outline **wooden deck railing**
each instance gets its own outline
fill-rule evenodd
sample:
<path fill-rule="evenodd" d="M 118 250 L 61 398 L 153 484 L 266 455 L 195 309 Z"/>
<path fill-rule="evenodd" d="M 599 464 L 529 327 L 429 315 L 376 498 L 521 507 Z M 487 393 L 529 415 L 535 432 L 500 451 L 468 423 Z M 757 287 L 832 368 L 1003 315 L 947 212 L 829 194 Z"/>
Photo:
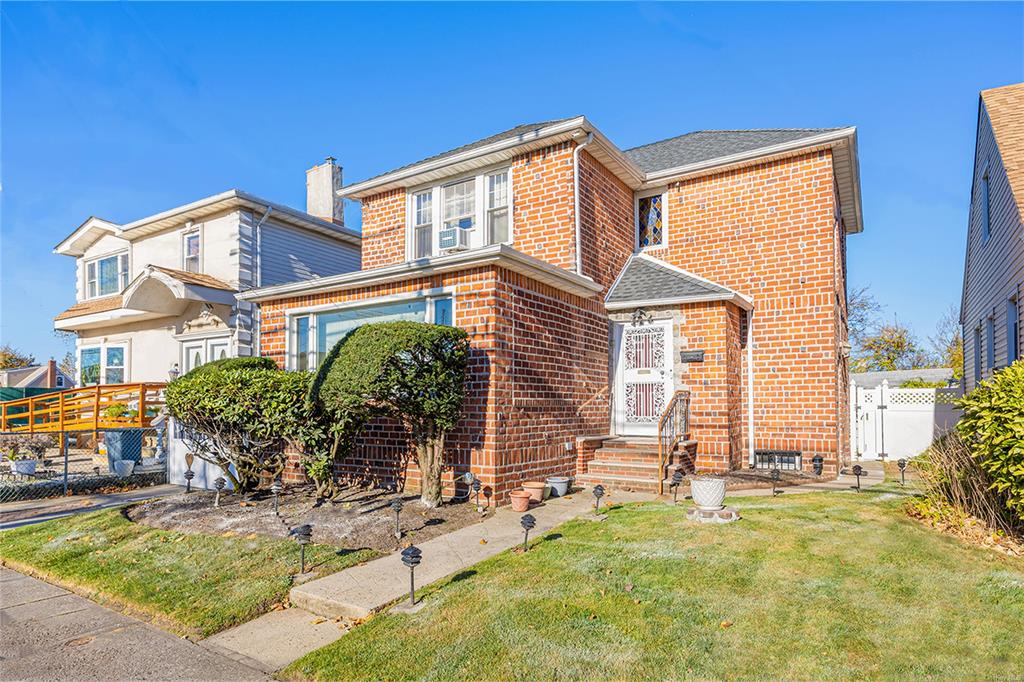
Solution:
<path fill-rule="evenodd" d="M 680 390 L 675 392 L 662 414 L 658 423 L 658 442 L 659 458 L 658 481 L 659 495 L 664 493 L 665 466 L 668 458 L 678 445 L 689 437 L 689 421 L 690 391 Z"/>
<path fill-rule="evenodd" d="M 0 403 L 0 433 L 41 433 L 65 431 L 97 431 L 121 428 L 147 428 L 164 407 L 164 383 L 137 383 L 92 386 L 39 395 L 34 397 Z"/>

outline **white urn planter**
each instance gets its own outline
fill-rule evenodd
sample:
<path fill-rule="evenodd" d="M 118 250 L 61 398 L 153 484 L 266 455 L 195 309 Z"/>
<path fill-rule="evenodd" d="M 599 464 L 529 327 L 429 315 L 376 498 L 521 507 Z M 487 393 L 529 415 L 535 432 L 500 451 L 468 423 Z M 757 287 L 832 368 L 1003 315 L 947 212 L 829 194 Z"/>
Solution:
<path fill-rule="evenodd" d="M 719 510 L 723 508 L 726 490 L 726 479 L 715 477 L 697 477 L 690 480 L 691 496 L 696 506 L 703 510 Z"/>
<path fill-rule="evenodd" d="M 117 460 L 114 462 L 115 472 L 118 477 L 125 478 L 132 475 L 136 462 L 132 460 Z"/>
<path fill-rule="evenodd" d="M 37 464 L 37 460 L 33 459 L 26 459 L 22 460 L 15 460 L 10 462 L 12 473 L 18 475 L 31 476 L 35 474 Z"/>

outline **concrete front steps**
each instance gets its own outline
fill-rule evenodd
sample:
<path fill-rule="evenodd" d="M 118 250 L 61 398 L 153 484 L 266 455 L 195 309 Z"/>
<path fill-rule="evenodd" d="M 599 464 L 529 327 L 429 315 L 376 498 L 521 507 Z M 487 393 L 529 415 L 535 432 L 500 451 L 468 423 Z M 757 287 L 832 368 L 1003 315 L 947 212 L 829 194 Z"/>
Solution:
<path fill-rule="evenodd" d="M 667 459 L 664 470 L 660 468 L 657 437 L 613 437 L 605 440 L 595 452 L 594 459 L 587 462 L 585 471 L 576 478 L 577 483 L 590 487 L 600 484 L 606 488 L 625 491 L 658 493 L 658 479 L 664 480 L 665 489 L 676 469 L 682 469 L 686 474 L 691 471 L 696 452 L 696 441 L 685 441 Z"/>

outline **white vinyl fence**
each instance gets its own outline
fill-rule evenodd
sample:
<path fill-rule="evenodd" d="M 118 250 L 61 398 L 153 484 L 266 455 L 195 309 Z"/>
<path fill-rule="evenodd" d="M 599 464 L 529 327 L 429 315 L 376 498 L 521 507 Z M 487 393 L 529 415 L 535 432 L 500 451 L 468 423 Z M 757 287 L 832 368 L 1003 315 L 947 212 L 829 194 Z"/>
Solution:
<path fill-rule="evenodd" d="M 922 389 L 902 388 L 890 388 L 886 380 L 879 387 L 865 388 L 851 384 L 851 451 L 854 457 L 866 460 L 910 458 L 920 454 L 938 437 L 950 431 L 959 419 L 961 413 L 952 403 L 962 394 L 959 388 Z"/>

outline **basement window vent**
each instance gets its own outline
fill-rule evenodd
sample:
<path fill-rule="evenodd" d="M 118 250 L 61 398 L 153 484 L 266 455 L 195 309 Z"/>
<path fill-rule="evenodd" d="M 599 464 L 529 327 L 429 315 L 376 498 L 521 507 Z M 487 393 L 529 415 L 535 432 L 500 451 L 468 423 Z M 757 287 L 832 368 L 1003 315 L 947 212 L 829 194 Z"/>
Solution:
<path fill-rule="evenodd" d="M 802 451 L 788 450 L 755 450 L 755 468 L 760 469 L 774 469 L 799 471 L 802 470 Z"/>

